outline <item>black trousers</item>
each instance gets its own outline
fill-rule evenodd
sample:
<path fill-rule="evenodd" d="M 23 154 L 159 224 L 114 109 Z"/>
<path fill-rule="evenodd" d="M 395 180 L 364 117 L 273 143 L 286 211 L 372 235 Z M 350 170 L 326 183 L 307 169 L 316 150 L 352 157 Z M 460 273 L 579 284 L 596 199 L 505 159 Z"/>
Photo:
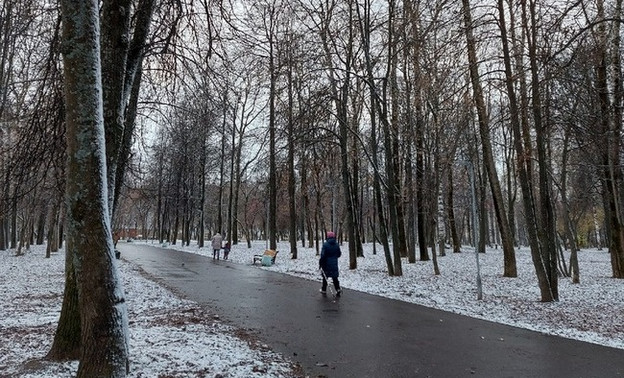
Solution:
<path fill-rule="evenodd" d="M 333 281 L 333 285 L 336 291 L 340 290 L 339 280 L 338 277 L 331 277 Z M 322 290 L 325 291 L 326 291 L 328 283 L 324 275 L 322 277 Z"/>

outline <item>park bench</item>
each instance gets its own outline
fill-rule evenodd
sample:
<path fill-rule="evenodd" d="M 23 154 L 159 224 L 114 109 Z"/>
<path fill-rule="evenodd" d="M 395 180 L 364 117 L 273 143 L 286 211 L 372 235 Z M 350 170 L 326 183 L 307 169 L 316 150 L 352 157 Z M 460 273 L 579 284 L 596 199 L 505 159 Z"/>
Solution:
<path fill-rule="evenodd" d="M 274 264 L 278 251 L 274 250 L 267 249 L 263 254 L 257 254 L 253 256 L 253 264 L 257 263 L 255 262 L 260 262 L 262 266 L 269 266 Z"/>

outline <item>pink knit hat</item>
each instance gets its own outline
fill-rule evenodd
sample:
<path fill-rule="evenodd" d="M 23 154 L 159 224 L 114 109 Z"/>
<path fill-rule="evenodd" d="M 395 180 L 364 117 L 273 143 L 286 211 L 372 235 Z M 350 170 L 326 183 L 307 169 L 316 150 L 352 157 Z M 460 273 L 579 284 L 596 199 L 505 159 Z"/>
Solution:
<path fill-rule="evenodd" d="M 332 231 L 328 231 L 327 234 L 327 238 L 335 238 L 336 236 L 334 232 Z"/>

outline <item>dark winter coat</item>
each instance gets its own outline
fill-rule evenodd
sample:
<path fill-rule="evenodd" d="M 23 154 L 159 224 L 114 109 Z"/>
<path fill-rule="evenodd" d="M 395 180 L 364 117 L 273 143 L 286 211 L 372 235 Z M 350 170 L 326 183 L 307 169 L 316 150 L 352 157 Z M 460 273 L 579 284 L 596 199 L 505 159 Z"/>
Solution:
<path fill-rule="evenodd" d="M 321 255 L 319 261 L 319 265 L 323 270 L 327 277 L 339 277 L 338 259 L 341 255 L 340 247 L 335 238 L 328 238 L 324 243 L 321 251 Z"/>

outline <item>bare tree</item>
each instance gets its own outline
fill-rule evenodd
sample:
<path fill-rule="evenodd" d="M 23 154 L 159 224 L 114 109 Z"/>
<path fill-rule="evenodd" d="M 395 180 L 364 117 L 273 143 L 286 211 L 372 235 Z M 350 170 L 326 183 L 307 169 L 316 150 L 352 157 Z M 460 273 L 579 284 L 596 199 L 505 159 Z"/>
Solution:
<path fill-rule="evenodd" d="M 609 252 L 611 255 L 612 271 L 614 278 L 624 278 L 624 222 L 622 214 L 622 202 L 623 174 L 620 159 L 622 148 L 621 136 L 622 130 L 622 69 L 619 49 L 620 33 L 620 21 L 615 22 L 617 26 L 612 38 L 607 30 L 605 5 L 603 0 L 598 0 L 596 4 L 597 8 L 595 37 L 598 56 L 595 66 L 596 75 L 595 82 L 600 112 L 599 117 L 599 125 L 603 138 L 601 142 L 602 172 L 602 182 L 609 239 Z M 618 0 L 615 9 L 615 19 L 622 16 L 622 1 Z M 611 62 L 615 63 L 611 76 L 610 71 Z M 609 89 L 613 87 L 613 92 Z"/>
<path fill-rule="evenodd" d="M 514 143 L 517 159 L 517 167 L 520 177 L 520 184 L 522 189 L 523 201 L 532 256 L 541 292 L 542 301 L 548 301 L 557 300 L 552 291 L 549 277 L 543 255 L 542 248 L 540 245 L 537 227 L 538 223 L 533 190 L 530 184 L 532 181 L 531 176 L 531 160 L 530 149 L 523 145 L 520 124 L 520 111 L 518 107 L 514 85 L 514 76 L 512 70 L 512 66 L 510 50 L 507 35 L 504 4 L 502 0 L 499 0 L 498 6 L 500 22 L 501 38 L 503 49 L 506 78 L 507 92 L 509 99 L 511 114 L 511 121 L 514 138 Z"/>
<path fill-rule="evenodd" d="M 501 234 L 504 257 L 504 276 L 509 277 L 517 277 L 517 271 L 514 248 L 508 221 L 504 209 L 504 203 L 494 160 L 489 132 L 489 123 L 485 101 L 481 84 L 476 53 L 476 43 L 473 31 L 474 27 L 471 13 L 470 0 L 462 0 L 464 17 L 464 22 L 467 44 L 470 69 L 470 74 L 474 95 L 473 95 L 478 116 L 480 136 L 484 161 L 496 212 L 496 216 Z"/>
<path fill-rule="evenodd" d="M 132 127 L 128 128 L 124 137 L 124 117 L 129 101 L 131 105 L 129 119 L 133 123 L 137 104 L 138 88 L 140 77 L 135 82 L 144 51 L 144 47 L 154 2 L 146 0 L 139 3 L 137 12 L 139 23 L 136 28 L 132 45 L 132 58 L 128 59 L 130 29 L 129 25 L 130 11 L 130 1 L 112 2 L 105 1 L 102 22 L 105 26 L 102 36 L 98 24 L 96 37 L 102 38 L 97 47 L 98 54 L 103 54 L 98 59 L 98 69 L 103 78 L 104 85 L 100 88 L 102 96 L 103 118 L 106 140 L 107 188 L 106 193 L 108 197 L 106 207 L 109 217 L 108 221 L 109 233 L 112 222 L 115 199 L 115 188 L 120 186 L 121 182 L 115 183 L 120 155 L 122 162 L 127 163 Z M 79 324 L 78 319 L 83 323 L 87 314 L 81 314 L 87 307 L 81 310 L 82 306 L 79 292 L 81 288 L 80 284 L 72 281 L 82 279 L 79 273 L 73 270 L 81 268 L 76 265 L 74 253 L 83 253 L 84 246 L 74 245 L 75 237 L 67 236 L 66 281 L 63 304 L 54 342 L 48 354 L 48 358 L 77 358 L 75 354 L 81 344 L 81 349 L 94 347 L 82 345 L 87 337 L 84 333 L 92 331 L 84 324 Z M 65 7 L 67 13 L 72 5 L 70 1 Z M 80 353 L 82 362 L 85 354 Z M 70 38 L 77 38 L 73 33 Z M 64 32 L 77 33 L 72 30 Z M 69 218 L 72 212 L 67 211 Z"/>
<path fill-rule="evenodd" d="M 122 378 L 129 370 L 128 316 L 122 287 L 115 261 L 108 204 L 104 136 L 104 122 L 100 64 L 99 18 L 97 1 L 65 0 L 61 2 L 63 18 L 65 85 L 67 112 L 68 168 L 67 174 L 68 253 L 74 257 L 82 338 L 78 377 L 114 376 Z"/>

